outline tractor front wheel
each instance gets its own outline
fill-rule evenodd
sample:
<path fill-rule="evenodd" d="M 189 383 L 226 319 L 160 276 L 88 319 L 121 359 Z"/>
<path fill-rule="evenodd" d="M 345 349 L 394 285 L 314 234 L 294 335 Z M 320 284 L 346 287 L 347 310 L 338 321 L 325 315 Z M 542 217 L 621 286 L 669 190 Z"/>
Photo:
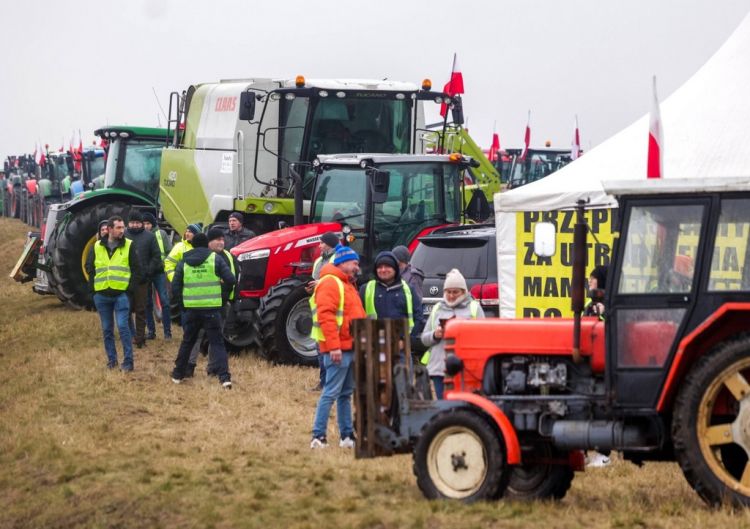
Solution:
<path fill-rule="evenodd" d="M 503 495 L 510 474 L 507 469 L 505 450 L 498 434 L 485 418 L 476 412 L 464 409 L 452 409 L 436 416 L 425 426 L 414 449 L 413 460 L 413 470 L 416 477 L 418 486 L 427 499 L 451 499 L 471 503 L 477 501 L 495 499 Z"/>
<path fill-rule="evenodd" d="M 673 414 L 672 433 L 676 457 L 689 483 L 708 504 L 717 505 L 724 503 L 745 507 L 750 506 L 750 337 L 745 336 L 718 345 L 708 354 L 695 364 L 686 378 L 676 400 Z"/>
<path fill-rule="evenodd" d="M 93 308 L 93 301 L 88 282 L 88 277 L 85 271 L 85 264 L 88 254 L 96 241 L 99 221 L 118 215 L 126 219 L 131 206 L 122 202 L 93 204 L 73 213 L 67 223 L 58 230 L 52 257 L 55 290 L 59 297 L 68 304 L 76 308 Z"/>
<path fill-rule="evenodd" d="M 273 286 L 261 300 L 259 312 L 263 352 L 263 356 L 272 361 L 279 363 L 310 366 L 318 366 L 316 342 L 310 337 L 312 326 L 312 315 L 309 305 L 309 294 L 305 291 L 306 281 L 296 277 L 292 277 L 284 280 Z"/>

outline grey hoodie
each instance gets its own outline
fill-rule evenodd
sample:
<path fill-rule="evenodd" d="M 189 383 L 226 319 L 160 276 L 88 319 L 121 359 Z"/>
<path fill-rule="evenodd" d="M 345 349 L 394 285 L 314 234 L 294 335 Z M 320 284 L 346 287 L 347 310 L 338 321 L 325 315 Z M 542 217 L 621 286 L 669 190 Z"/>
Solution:
<path fill-rule="evenodd" d="M 449 319 L 454 317 L 460 319 L 471 319 L 471 312 L 470 303 L 474 303 L 476 306 L 476 319 L 485 318 L 484 313 L 479 303 L 473 299 L 471 295 L 467 293 L 465 299 L 453 308 L 449 307 L 443 298 L 436 306 L 438 311 L 425 316 L 425 326 L 421 336 L 422 341 L 424 345 L 430 348 L 431 352 L 427 368 L 430 376 L 444 376 L 445 366 L 445 353 L 444 340 L 436 340 L 433 335 L 434 331 L 440 324 L 440 319 Z"/>

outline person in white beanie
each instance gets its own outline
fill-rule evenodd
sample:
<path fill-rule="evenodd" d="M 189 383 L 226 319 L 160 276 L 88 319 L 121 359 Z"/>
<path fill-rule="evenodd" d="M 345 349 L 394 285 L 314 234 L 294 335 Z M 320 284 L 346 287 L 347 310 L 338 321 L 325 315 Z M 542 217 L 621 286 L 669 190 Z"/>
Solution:
<path fill-rule="evenodd" d="M 421 362 L 426 365 L 434 387 L 437 400 L 443 398 L 445 363 L 445 350 L 443 341 L 444 325 L 445 321 L 453 318 L 466 319 L 473 319 L 484 318 L 484 313 L 478 301 L 474 300 L 468 291 L 465 279 L 458 269 L 452 269 L 446 275 L 443 290 L 444 297 L 433 308 L 426 322 L 421 337 L 423 344 L 430 349 L 423 356 Z"/>

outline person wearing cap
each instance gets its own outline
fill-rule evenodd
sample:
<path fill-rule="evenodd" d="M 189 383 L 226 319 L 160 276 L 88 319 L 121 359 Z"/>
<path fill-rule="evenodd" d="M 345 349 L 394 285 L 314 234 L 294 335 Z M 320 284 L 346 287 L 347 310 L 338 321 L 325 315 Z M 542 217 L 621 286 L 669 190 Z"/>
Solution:
<path fill-rule="evenodd" d="M 174 273 L 177 265 L 181 260 L 185 252 L 193 249 L 191 242 L 193 237 L 197 234 L 203 232 L 200 224 L 194 223 L 188 225 L 183 235 L 183 240 L 175 244 L 164 260 L 164 267 L 167 278 L 172 283 Z"/>
<path fill-rule="evenodd" d="M 374 261 L 374 274 L 375 278 L 362 285 L 359 292 L 368 318 L 379 319 L 402 319 L 406 318 L 409 322 L 410 333 L 418 332 L 422 327 L 422 305 L 414 289 L 402 278 L 398 261 L 393 252 L 383 251 L 378 254 Z"/>
<path fill-rule="evenodd" d="M 107 219 L 100 221 L 98 227 L 98 235 L 97 239 L 99 240 L 103 240 L 107 238 L 108 234 L 108 227 L 109 221 L 110 220 Z"/>
<path fill-rule="evenodd" d="M 336 402 L 341 447 L 354 448 L 354 433 L 351 410 L 351 399 L 354 389 L 353 360 L 354 362 L 353 341 L 350 329 L 352 321 L 366 316 L 355 285 L 356 276 L 359 271 L 359 255 L 352 249 L 340 244 L 335 247 L 334 261 L 323 265 L 320 278 L 310 299 L 313 322 L 311 337 L 316 341 L 323 356 L 326 373 L 326 380 L 317 405 L 312 432 L 311 449 L 327 447 L 327 425 L 331 407 Z"/>
<path fill-rule="evenodd" d="M 224 260 L 229 267 L 236 282 L 238 265 L 233 255 L 224 249 L 224 229 L 213 227 L 206 232 L 208 248 Z M 191 351 L 186 372 L 186 377 L 193 377 L 199 353 L 202 350 L 207 351 L 208 357 L 207 374 L 210 376 L 217 376 L 217 371 L 214 359 L 215 356 L 208 344 L 201 344 L 201 347 L 194 347 Z M 222 282 L 222 290 L 221 327 L 222 331 L 226 319 L 228 304 L 235 298 L 235 290 L 236 284 L 233 286 L 229 286 Z"/>
<path fill-rule="evenodd" d="M 124 236 L 133 242 L 141 271 L 141 275 L 138 282 L 133 290 L 131 311 L 135 314 L 135 327 L 134 340 L 136 347 L 141 348 L 145 345 L 146 335 L 146 305 L 150 283 L 155 274 L 163 272 L 163 265 L 158 245 L 154 234 L 144 229 L 142 212 L 132 208 L 128 217 L 128 228 Z"/>
<path fill-rule="evenodd" d="M 146 314 L 147 339 L 155 339 L 156 335 L 156 329 L 154 315 L 154 307 L 153 292 L 155 291 L 159 298 L 159 302 L 161 306 L 161 317 L 164 335 L 164 339 L 172 339 L 171 326 L 170 303 L 167 288 L 167 278 L 162 266 L 162 270 L 158 272 L 154 273 L 148 286 Z M 143 221 L 144 229 L 154 234 L 160 253 L 160 260 L 162 264 L 172 248 L 172 243 L 165 231 L 159 228 L 156 217 L 150 212 L 143 213 Z"/>
<path fill-rule="evenodd" d="M 213 353 L 216 373 L 222 386 L 226 389 L 231 389 L 232 385 L 228 364 L 228 358 L 221 330 L 221 310 L 224 302 L 222 292 L 234 286 L 235 279 L 224 259 L 208 248 L 208 237 L 200 232 L 192 238 L 193 249 L 185 253 L 175 270 L 172 286 L 175 299 L 183 307 L 183 338 L 178 351 L 171 377 L 174 383 L 179 384 L 186 378 L 190 354 L 198 339 L 200 330 L 204 330 Z"/>
<path fill-rule="evenodd" d="M 445 322 L 451 318 L 466 319 L 475 319 L 484 318 L 484 313 L 478 301 L 474 300 L 468 290 L 465 279 L 458 269 L 452 269 L 447 273 L 443 288 L 444 296 L 433 308 L 425 323 L 424 331 L 422 333 L 422 341 L 425 346 L 430 348 L 423 356 L 421 362 L 427 366 L 428 373 L 433 383 L 437 400 L 443 398 L 445 366 L 446 355 L 443 340 Z"/>
<path fill-rule="evenodd" d="M 312 277 L 312 281 L 309 281 L 305 289 L 308 294 L 312 293 L 320 277 L 321 270 L 324 264 L 333 262 L 335 248 L 339 243 L 339 239 L 335 233 L 331 232 L 326 232 L 321 235 L 319 246 L 320 256 L 313 262 Z M 319 378 L 319 382 L 317 386 L 313 387 L 310 391 L 320 391 L 324 387 L 325 381 L 325 368 L 322 355 L 318 349 Z"/>
<path fill-rule="evenodd" d="M 398 261 L 401 277 L 405 281 L 411 286 L 419 299 L 420 305 L 423 297 L 422 287 L 423 289 L 424 274 L 421 270 L 411 265 L 410 261 L 411 255 L 407 247 L 400 245 L 402 246 L 397 246 L 391 250 Z"/>
<path fill-rule="evenodd" d="M 131 240 L 125 238 L 125 224 L 121 216 L 113 216 L 108 221 L 108 234 L 94 244 L 87 257 L 85 267 L 89 280 L 89 287 L 93 295 L 93 301 L 100 318 L 102 329 L 108 369 L 118 368 L 118 363 L 113 326 L 117 326 L 123 348 L 123 362 L 121 367 L 123 371 L 132 371 L 134 366 L 132 337 L 129 324 L 130 305 L 129 292 L 140 282 L 140 269 L 135 247 Z"/>
<path fill-rule="evenodd" d="M 229 215 L 228 224 L 228 229 L 224 232 L 225 246 L 225 250 L 230 250 L 245 241 L 255 237 L 255 233 L 243 226 L 244 216 L 238 212 L 234 212 Z"/>

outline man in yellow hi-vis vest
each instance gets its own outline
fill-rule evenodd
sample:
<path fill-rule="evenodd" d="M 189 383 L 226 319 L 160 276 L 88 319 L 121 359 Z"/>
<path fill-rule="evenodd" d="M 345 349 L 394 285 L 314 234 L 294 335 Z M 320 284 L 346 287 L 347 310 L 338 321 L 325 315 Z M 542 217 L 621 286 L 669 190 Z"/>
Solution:
<path fill-rule="evenodd" d="M 339 244 L 336 248 L 333 263 L 324 264 L 321 270 L 321 275 L 310 302 L 312 312 L 313 326 L 311 337 L 317 341 L 324 360 L 326 375 L 325 385 L 317 405 L 312 434 L 311 448 L 322 448 L 327 446 L 327 425 L 331 407 L 336 402 L 341 447 L 354 448 L 354 435 L 351 411 L 351 396 L 354 390 L 353 359 L 353 341 L 350 329 L 351 320 L 365 318 L 365 311 L 353 283 L 359 270 L 359 255 L 350 248 Z"/>
<path fill-rule="evenodd" d="M 114 335 L 114 326 L 116 322 L 123 348 L 122 371 L 132 371 L 134 366 L 132 336 L 129 326 L 130 304 L 129 294 L 140 279 L 141 273 L 134 245 L 125 236 L 125 223 L 121 216 L 113 216 L 108 221 L 108 234 L 94 244 L 86 260 L 85 269 L 89 278 L 89 286 L 93 294 L 94 303 L 101 321 L 105 350 L 108 360 L 107 367 L 114 370 L 118 365 Z"/>
<path fill-rule="evenodd" d="M 208 241 L 205 234 L 199 232 L 192 240 L 193 249 L 185 253 L 175 271 L 173 282 L 173 295 L 183 306 L 183 339 L 180 345 L 172 374 L 172 382 L 179 384 L 185 379 L 190 353 L 198 339 L 200 329 L 205 330 L 214 358 L 216 373 L 222 386 L 228 390 L 232 387 L 231 377 L 229 372 L 227 355 L 221 330 L 221 311 L 224 301 L 222 290 L 232 288 L 235 283 L 235 279 L 224 259 L 208 248 Z"/>

